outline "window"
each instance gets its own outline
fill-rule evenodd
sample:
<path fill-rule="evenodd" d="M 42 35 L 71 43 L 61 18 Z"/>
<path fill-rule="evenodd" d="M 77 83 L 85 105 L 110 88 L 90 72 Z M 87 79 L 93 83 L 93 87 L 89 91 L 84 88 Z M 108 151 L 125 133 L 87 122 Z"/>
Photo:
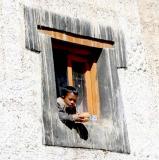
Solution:
<path fill-rule="evenodd" d="M 53 47 L 54 63 L 55 71 L 55 77 L 56 81 L 57 97 L 58 95 L 59 97 L 61 88 L 66 85 L 70 85 L 74 86 L 78 89 L 79 93 L 79 97 L 77 106 L 77 110 L 83 112 L 87 111 L 94 115 L 98 117 L 100 116 L 100 111 L 99 92 L 97 74 L 97 66 L 96 61 L 99 56 L 95 48 L 94 47 L 94 51 L 90 48 L 64 42 L 53 39 L 52 42 L 54 44 Z M 94 54 L 96 53 L 97 55 Z"/>
<path fill-rule="evenodd" d="M 40 53 L 42 58 L 42 90 L 43 136 L 43 144 L 70 147 L 76 147 L 102 149 L 111 151 L 129 153 L 130 151 L 126 125 L 124 117 L 124 114 L 117 69 L 126 67 L 126 52 L 124 39 L 124 35 L 122 31 L 113 30 L 111 26 L 101 26 L 100 23 L 96 26 L 92 26 L 91 23 L 69 17 L 65 17 L 46 11 L 24 7 L 26 42 L 26 48 L 37 53 Z M 73 84 L 79 88 L 80 94 L 79 109 L 84 110 L 88 110 L 93 114 L 99 115 L 99 120 L 94 123 L 92 122 L 84 125 L 87 131 L 88 137 L 81 138 L 74 129 L 70 130 L 58 121 L 58 117 L 56 107 L 56 99 L 60 92 L 60 87 L 68 84 Z M 115 47 L 111 50 L 114 40 L 116 44 Z"/>

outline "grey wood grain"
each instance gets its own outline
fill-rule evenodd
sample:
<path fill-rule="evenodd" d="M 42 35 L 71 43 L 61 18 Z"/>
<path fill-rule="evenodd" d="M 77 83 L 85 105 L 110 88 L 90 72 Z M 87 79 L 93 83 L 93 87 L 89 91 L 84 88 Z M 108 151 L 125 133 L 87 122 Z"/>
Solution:
<path fill-rule="evenodd" d="M 47 145 L 52 145 L 72 147 L 92 148 L 97 149 L 101 149 L 119 152 L 129 153 L 130 149 L 126 124 L 124 116 L 124 112 L 120 90 L 119 81 L 117 72 L 117 68 L 122 67 L 126 67 L 126 55 L 124 37 L 121 32 L 114 32 L 112 27 L 97 26 L 100 28 L 98 35 L 95 31 L 95 27 L 91 26 L 89 22 L 85 22 L 78 19 L 74 19 L 54 14 L 47 11 L 36 9 L 32 9 L 25 7 L 24 11 L 25 13 L 26 35 L 26 48 L 36 51 L 41 52 L 42 62 L 42 102 L 43 124 L 43 143 Z M 42 34 L 38 33 L 37 28 L 39 25 L 57 29 L 89 37 L 102 39 L 106 40 L 115 41 L 115 45 L 114 49 L 102 49 L 98 61 L 97 61 L 99 89 L 100 94 L 101 114 L 101 118 L 96 122 L 90 122 L 85 124 L 82 133 L 83 131 L 84 136 L 89 135 L 85 138 L 80 135 L 75 128 L 70 129 L 64 124 L 60 121 L 57 113 L 56 102 L 56 89 L 54 67 L 53 54 L 51 38 L 48 37 Z"/>
<path fill-rule="evenodd" d="M 51 28 L 71 33 L 78 35 L 109 41 L 114 42 L 115 53 L 116 55 L 115 57 L 117 61 L 117 67 L 120 68 L 125 68 L 127 67 L 126 58 L 126 52 L 124 36 L 123 32 L 119 30 L 118 31 L 114 30 L 112 26 L 101 26 L 103 25 L 92 26 L 90 22 L 78 19 L 79 18 L 71 18 L 67 16 L 63 16 L 52 13 L 45 10 L 28 8 L 29 7 L 24 7 L 25 28 L 25 34 L 26 48 L 37 52 L 41 51 L 39 33 L 38 35 L 37 27 L 40 26 Z"/>

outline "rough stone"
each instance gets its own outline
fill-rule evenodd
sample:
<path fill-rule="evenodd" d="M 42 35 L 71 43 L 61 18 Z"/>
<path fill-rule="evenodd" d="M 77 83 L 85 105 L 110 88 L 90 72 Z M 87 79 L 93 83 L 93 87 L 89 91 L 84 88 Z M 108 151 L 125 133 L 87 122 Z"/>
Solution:
<path fill-rule="evenodd" d="M 34 160 L 52 160 L 85 159 L 89 160 L 94 159 L 105 160 L 103 159 L 115 160 L 159 160 L 159 120 L 158 116 L 159 112 L 159 59 L 158 54 L 159 12 L 159 4 L 158 0 L 140 0 L 140 2 L 136 0 L 112 0 L 111 3 L 107 0 L 92 0 L 88 1 L 80 0 L 34 0 L 30 1 L 26 0 L 0 0 L 0 73 L 0 86 L 1 90 L 0 95 L 0 158 L 5 160 L 9 159 L 14 160 L 25 160 L 29 159 Z M 106 152 L 99 150 L 78 149 L 57 147 L 47 147 L 42 144 L 41 99 L 41 62 L 40 55 L 25 49 L 25 38 L 24 15 L 23 11 L 24 5 L 49 10 L 55 13 L 66 15 L 90 21 L 95 24 L 97 23 L 114 25 L 124 31 L 128 56 L 128 68 L 125 70 L 118 70 L 123 99 L 131 150 L 131 154 L 129 155 L 110 152 Z"/>

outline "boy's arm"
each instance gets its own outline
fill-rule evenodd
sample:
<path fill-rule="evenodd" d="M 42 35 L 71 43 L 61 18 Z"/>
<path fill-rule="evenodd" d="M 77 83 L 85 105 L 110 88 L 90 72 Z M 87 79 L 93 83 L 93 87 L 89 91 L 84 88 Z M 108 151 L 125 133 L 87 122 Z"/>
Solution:
<path fill-rule="evenodd" d="M 59 110 L 59 117 L 61 121 L 70 120 L 68 121 L 72 121 L 76 122 L 74 121 L 81 122 L 82 122 L 82 120 L 77 112 L 77 114 L 69 114 L 63 111 L 64 110 Z"/>
<path fill-rule="evenodd" d="M 64 107 L 63 104 L 61 104 L 57 102 L 58 114 L 61 121 L 67 120 L 71 121 L 75 121 L 76 117 L 75 115 L 77 114 L 69 114 L 64 111 Z"/>
<path fill-rule="evenodd" d="M 62 104 L 57 103 L 58 110 L 58 114 L 61 121 L 68 121 L 66 120 L 71 121 L 82 122 L 82 118 L 83 119 L 80 115 L 79 113 L 71 114 L 66 113 L 64 109 L 64 106 L 60 105 Z"/>
<path fill-rule="evenodd" d="M 67 113 L 62 110 L 59 110 L 59 114 L 58 112 L 60 120 L 63 121 L 65 120 L 74 121 L 73 116 L 73 115 Z"/>

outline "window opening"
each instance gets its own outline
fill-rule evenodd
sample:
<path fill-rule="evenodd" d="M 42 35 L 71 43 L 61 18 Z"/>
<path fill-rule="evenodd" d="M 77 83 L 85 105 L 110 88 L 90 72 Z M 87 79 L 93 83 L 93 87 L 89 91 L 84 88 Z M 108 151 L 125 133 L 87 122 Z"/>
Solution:
<path fill-rule="evenodd" d="M 67 61 L 66 56 L 67 55 L 63 54 L 63 50 L 58 49 L 54 49 L 53 52 L 54 65 L 55 75 L 56 88 L 57 96 L 58 97 L 61 95 L 61 91 L 62 87 L 66 86 L 68 84 L 67 77 Z"/>
<path fill-rule="evenodd" d="M 76 62 L 74 61 L 72 64 L 72 71 L 73 84 L 78 90 L 79 94 L 77 104 L 77 110 L 80 112 L 84 112 L 88 111 L 87 106 L 86 91 L 85 87 L 86 83 L 85 85 L 85 80 L 84 76 L 85 70 L 84 65 L 85 65 L 84 63 Z"/>
<path fill-rule="evenodd" d="M 67 43 L 62 41 L 58 41 L 54 39 L 53 40 L 53 54 L 55 69 L 56 88 L 57 90 L 57 97 L 60 96 L 61 90 L 62 87 L 66 85 L 72 85 L 76 87 L 79 91 L 79 97 L 77 105 L 77 109 L 79 112 L 83 112 L 87 111 L 94 115 L 98 117 L 100 116 L 100 112 L 99 91 L 98 86 L 97 71 L 97 67 L 96 60 L 98 56 L 96 55 L 94 51 L 89 48 L 85 48 L 85 47 Z"/>

